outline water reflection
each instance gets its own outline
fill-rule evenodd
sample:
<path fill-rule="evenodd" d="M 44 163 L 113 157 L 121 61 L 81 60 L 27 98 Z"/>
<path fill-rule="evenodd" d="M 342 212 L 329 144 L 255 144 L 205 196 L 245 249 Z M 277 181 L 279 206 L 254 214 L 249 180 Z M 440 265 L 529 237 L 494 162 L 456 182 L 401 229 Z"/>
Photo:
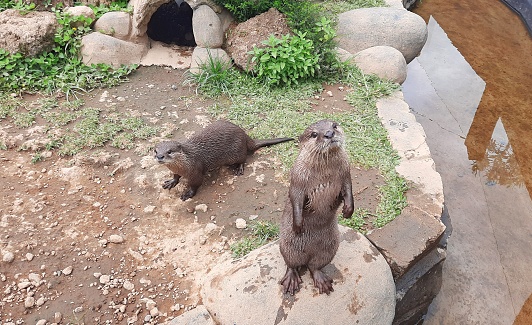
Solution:
<path fill-rule="evenodd" d="M 468 149 L 468 158 L 473 161 L 472 170 L 475 175 L 479 175 L 482 171 L 487 179 L 487 185 L 493 185 L 498 184 L 506 186 L 521 186 L 524 184 L 523 179 L 519 170 L 519 165 L 507 137 L 501 120 L 499 119 L 492 134 L 490 134 L 490 129 L 486 128 L 483 129 L 486 134 L 491 136 L 486 144 L 484 140 L 484 146 L 480 145 L 481 141 L 477 141 L 472 137 L 477 136 L 483 132 L 475 132 L 475 130 L 469 132 L 465 142 Z"/>

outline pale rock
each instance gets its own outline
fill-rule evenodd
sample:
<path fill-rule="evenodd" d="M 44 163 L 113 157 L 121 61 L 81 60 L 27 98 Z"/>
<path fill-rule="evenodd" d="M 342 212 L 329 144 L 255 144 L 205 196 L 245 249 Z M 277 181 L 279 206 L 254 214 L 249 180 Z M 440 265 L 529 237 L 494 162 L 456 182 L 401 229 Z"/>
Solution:
<path fill-rule="evenodd" d="M 208 208 L 209 207 L 205 204 L 198 204 L 200 205 L 196 205 L 194 210 L 197 211 L 207 212 Z"/>
<path fill-rule="evenodd" d="M 9 251 L 4 251 L 2 254 L 2 261 L 5 262 L 10 263 L 14 261 L 15 257 L 13 253 Z"/>
<path fill-rule="evenodd" d="M 132 291 L 134 288 L 134 284 L 128 280 L 125 280 L 124 284 L 123 285 L 124 289 L 129 290 L 127 291 Z"/>
<path fill-rule="evenodd" d="M 236 219 L 235 224 L 236 228 L 239 229 L 243 229 L 247 227 L 247 223 L 245 219 L 241 218 L 237 218 L 239 219 Z"/>
<path fill-rule="evenodd" d="M 25 308 L 31 308 L 35 305 L 35 301 L 34 297 L 26 297 L 26 300 L 25 298 L 24 304 Z"/>
<path fill-rule="evenodd" d="M 114 234 L 109 236 L 109 242 L 117 244 L 125 242 L 123 237 L 119 235 Z"/>
<path fill-rule="evenodd" d="M 110 282 L 110 276 L 108 275 L 101 275 L 99 278 L 99 282 L 102 284 L 106 284 Z"/>
<path fill-rule="evenodd" d="M 69 275 L 72 273 L 73 269 L 73 267 L 71 266 L 67 266 L 69 267 L 64 268 L 62 271 L 63 274 L 68 276 Z"/>

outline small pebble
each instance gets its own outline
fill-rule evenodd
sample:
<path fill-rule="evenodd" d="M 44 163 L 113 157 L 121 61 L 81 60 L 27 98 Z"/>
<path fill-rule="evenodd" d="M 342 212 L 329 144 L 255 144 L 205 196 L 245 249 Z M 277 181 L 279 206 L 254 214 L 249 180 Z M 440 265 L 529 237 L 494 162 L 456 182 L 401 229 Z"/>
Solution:
<path fill-rule="evenodd" d="M 237 220 L 236 218 L 235 224 L 237 229 L 243 229 L 247 227 L 247 223 L 245 219 L 239 218 Z"/>
<path fill-rule="evenodd" d="M 35 305 L 35 301 L 34 297 L 27 297 L 24 302 L 25 309 L 26 308 L 31 308 Z"/>
<path fill-rule="evenodd" d="M 207 206 L 206 204 L 199 204 L 198 206 L 197 204 L 194 210 L 196 211 L 200 211 L 207 212 L 208 207 Z"/>
<path fill-rule="evenodd" d="M 64 268 L 62 271 L 63 274 L 68 276 L 69 275 L 72 273 L 73 269 L 73 267 L 71 266 L 67 266 L 69 267 Z"/>
<path fill-rule="evenodd" d="M 109 242 L 117 244 L 124 242 L 124 238 L 123 237 L 119 235 L 114 234 L 109 237 Z"/>
<path fill-rule="evenodd" d="M 12 252 L 8 251 L 4 251 L 2 255 L 2 258 L 3 262 L 12 263 L 15 258 L 14 254 Z"/>
<path fill-rule="evenodd" d="M 106 284 L 110 282 L 110 276 L 108 275 L 101 275 L 99 279 L 99 282 L 102 284 Z"/>

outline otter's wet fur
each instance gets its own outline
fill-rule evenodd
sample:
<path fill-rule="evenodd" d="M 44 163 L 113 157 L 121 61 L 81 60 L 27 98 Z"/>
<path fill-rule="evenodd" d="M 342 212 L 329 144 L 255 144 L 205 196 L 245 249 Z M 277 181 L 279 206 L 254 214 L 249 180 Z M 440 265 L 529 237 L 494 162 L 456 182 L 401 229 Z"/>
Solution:
<path fill-rule="evenodd" d="M 332 281 L 321 269 L 331 262 L 337 251 L 339 244 L 339 233 L 336 212 L 343 201 L 343 217 L 351 217 L 354 208 L 349 160 L 344 148 L 344 134 L 338 123 L 330 120 L 321 120 L 308 127 L 299 138 L 300 151 L 291 170 L 290 177 L 289 197 L 286 202 L 281 222 L 280 237 L 280 250 L 287 267 L 286 274 L 280 282 L 285 293 L 293 294 L 299 290 L 302 281 L 298 270 L 305 265 L 310 271 L 315 285 L 321 293 L 329 294 L 333 290 Z"/>
<path fill-rule="evenodd" d="M 180 197 L 184 201 L 194 196 L 197 190 L 202 184 L 204 174 L 208 171 L 224 165 L 229 166 L 234 170 L 236 175 L 242 175 L 247 156 L 254 153 L 259 148 L 293 140 L 293 138 L 282 138 L 258 140 L 250 138 L 242 128 L 228 121 L 220 120 L 211 124 L 198 133 L 183 142 L 177 141 L 164 141 L 157 144 L 155 148 L 155 158 L 159 163 L 167 166 L 173 172 L 173 178 L 164 182 L 162 186 L 165 189 L 171 189 L 177 185 L 181 177 L 186 178 L 189 184 Z"/>

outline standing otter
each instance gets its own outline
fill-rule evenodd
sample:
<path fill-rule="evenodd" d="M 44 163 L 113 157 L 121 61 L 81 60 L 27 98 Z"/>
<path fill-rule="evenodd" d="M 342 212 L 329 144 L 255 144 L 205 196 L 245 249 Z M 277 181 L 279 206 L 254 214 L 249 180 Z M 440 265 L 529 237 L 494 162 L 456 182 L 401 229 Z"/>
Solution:
<path fill-rule="evenodd" d="M 160 164 L 165 164 L 173 173 L 173 178 L 164 182 L 162 186 L 165 189 L 171 189 L 177 185 L 181 177 L 188 179 L 188 187 L 182 194 L 180 198 L 184 201 L 194 196 L 197 190 L 203 181 L 203 176 L 207 171 L 227 164 L 234 170 L 236 175 L 242 175 L 247 155 L 253 153 L 259 148 L 293 140 L 293 138 L 281 138 L 261 140 L 252 140 L 243 129 L 232 123 L 224 120 L 219 120 L 206 127 L 203 131 L 199 132 L 183 142 L 173 141 L 164 141 L 155 146 L 155 157 Z"/>
<path fill-rule="evenodd" d="M 336 122 L 329 120 L 321 120 L 308 127 L 299 138 L 300 151 L 291 170 L 289 193 L 282 216 L 280 234 L 280 250 L 287 267 L 287 271 L 280 283 L 283 287 L 283 291 L 292 294 L 298 290 L 302 281 L 298 271 L 300 267 L 307 266 L 311 273 L 315 285 L 321 293 L 329 294 L 333 290 L 332 281 L 321 269 L 331 262 L 339 247 L 339 234 L 336 213 L 343 200 L 342 214 L 346 218 L 351 217 L 354 207 L 349 163 L 347 155 L 343 147 L 344 141 L 344 135 L 342 130 Z"/>

